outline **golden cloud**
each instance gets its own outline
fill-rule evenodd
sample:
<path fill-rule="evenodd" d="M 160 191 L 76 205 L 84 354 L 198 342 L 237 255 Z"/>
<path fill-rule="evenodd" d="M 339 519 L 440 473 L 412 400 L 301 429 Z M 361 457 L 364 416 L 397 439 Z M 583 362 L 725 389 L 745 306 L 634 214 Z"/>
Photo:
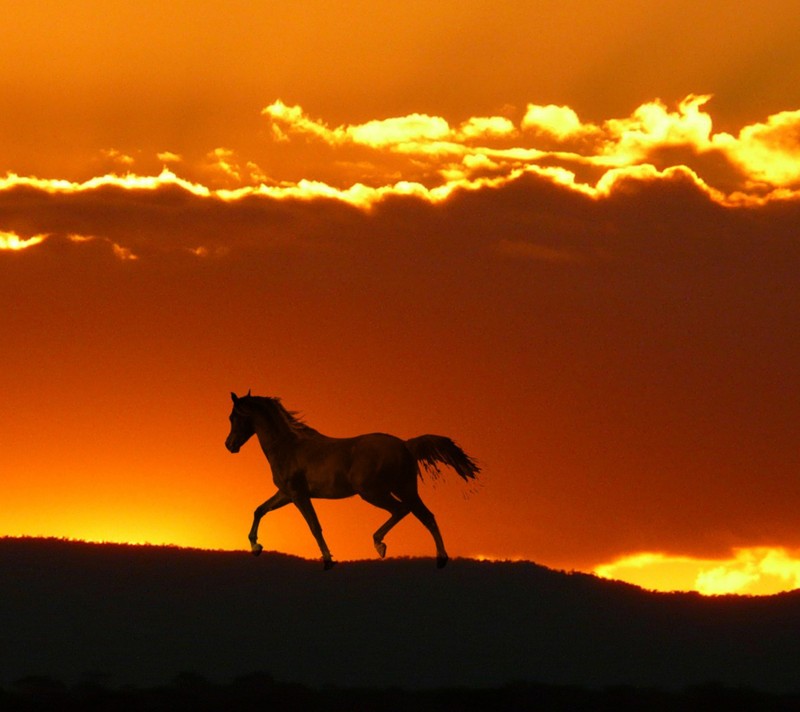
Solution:
<path fill-rule="evenodd" d="M 161 161 L 165 163 L 173 163 L 180 162 L 183 160 L 181 155 L 170 151 L 164 151 L 157 153 L 156 157 Z"/>
<path fill-rule="evenodd" d="M 81 182 L 62 179 L 45 179 L 27 176 L 21 176 L 11 173 L 0 179 L 0 191 L 10 190 L 16 188 L 30 188 L 52 194 L 63 194 L 88 192 L 107 187 L 114 187 L 129 190 L 142 190 L 153 191 L 168 185 L 177 186 L 195 195 L 210 196 L 213 192 L 205 186 L 180 178 L 173 172 L 165 168 L 158 176 L 146 176 L 129 173 L 123 175 L 107 174 Z"/>
<path fill-rule="evenodd" d="M 220 145 L 193 162 L 167 151 L 157 157 L 180 168 L 165 168 L 157 175 L 112 172 L 82 181 L 22 176 L 11 173 L 0 179 L 0 191 L 26 187 L 54 194 L 71 194 L 113 187 L 129 190 L 155 191 L 167 187 L 179 188 L 199 197 L 230 202 L 262 197 L 278 200 L 335 200 L 367 210 L 389 198 L 413 196 L 433 204 L 446 200 L 457 192 L 499 188 L 530 174 L 599 201 L 635 183 L 684 180 L 692 183 L 716 203 L 729 207 L 795 200 L 800 196 L 800 111 L 783 112 L 741 129 L 737 135 L 714 131 L 712 118 L 706 109 L 710 96 L 689 95 L 672 110 L 658 100 L 640 105 L 629 117 L 610 119 L 599 124 L 586 123 L 568 106 L 529 104 L 518 125 L 504 116 L 476 116 L 452 125 L 444 118 L 420 113 L 334 126 L 309 116 L 303 108 L 276 101 L 263 109 L 273 137 L 291 165 L 292 150 L 327 152 L 300 177 L 288 181 L 278 174 L 269 177 L 254 158 Z M 127 167 L 131 156 L 110 148 L 104 155 Z M 333 178 L 336 171 L 350 180 Z"/>
<path fill-rule="evenodd" d="M 78 244 L 87 243 L 98 241 L 102 243 L 107 243 L 110 247 L 113 255 L 118 259 L 124 261 L 135 261 L 139 257 L 129 248 L 116 243 L 107 238 L 101 238 L 91 235 L 85 235 L 74 233 L 70 233 L 65 237 L 69 242 Z"/>
<path fill-rule="evenodd" d="M 384 146 L 396 149 L 400 147 L 428 142 L 436 142 L 449 138 L 451 130 L 448 124 L 444 119 L 421 114 L 413 114 L 408 116 L 371 121 L 360 125 L 349 126 L 344 129 L 346 137 L 354 143 L 378 148 Z"/>
<path fill-rule="evenodd" d="M 135 159 L 131 156 L 113 148 L 111 149 L 106 149 L 102 151 L 102 155 L 107 159 L 114 163 L 130 167 L 135 163 Z"/>
<path fill-rule="evenodd" d="M 334 146 L 351 144 L 411 153 L 417 151 L 428 152 L 431 145 L 440 147 L 449 146 L 451 151 L 460 152 L 460 142 L 485 137 L 507 137 L 517 132 L 513 122 L 504 117 L 471 117 L 454 130 L 444 118 L 416 113 L 404 116 L 370 121 L 361 124 L 345 125 L 332 128 L 322 121 L 310 118 L 300 106 L 288 106 L 279 100 L 263 109 L 262 114 L 270 118 L 273 135 L 281 141 L 289 141 L 291 135 L 304 135 L 314 137 Z"/>
<path fill-rule="evenodd" d="M 665 191 L 688 191 L 715 205 L 733 209 L 790 203 L 800 198 L 800 112 L 784 112 L 742 129 L 738 135 L 714 133 L 711 118 L 705 109 L 710 97 L 690 95 L 672 111 L 659 101 L 645 103 L 624 119 L 613 119 L 597 125 L 584 123 L 570 107 L 529 105 L 518 127 L 506 116 L 473 117 L 453 126 L 441 117 L 418 114 L 333 127 L 308 116 L 302 108 L 278 101 L 263 109 L 283 150 L 290 150 L 298 137 L 322 144 L 331 154 L 329 165 L 369 166 L 373 180 L 338 185 L 310 174 L 294 181 L 268 177 L 256 162 L 228 147 L 218 147 L 206 153 L 199 164 L 180 159 L 181 176 L 168 167 L 156 175 L 108 173 L 82 181 L 6 174 L 0 184 L 10 218 L 0 225 L 0 250 L 24 249 L 41 243 L 49 232 L 79 232 L 84 228 L 55 227 L 15 208 L 13 195 L 86 196 L 93 203 L 101 202 L 117 191 L 152 195 L 154 200 L 181 203 L 188 195 L 212 206 L 239 204 L 327 201 L 369 213 L 388 201 L 412 199 L 435 206 L 461 195 L 487 193 L 531 181 L 583 200 L 602 203 L 618 197 L 640 193 L 647 186 L 660 186 Z M 528 236 L 507 237 L 495 246 L 497 252 L 539 262 L 566 263 L 581 260 L 569 247 Z M 218 254 L 219 240 L 202 238 L 181 246 L 200 256 Z M 138 245 L 114 253 L 121 259 L 132 259 L 140 254 Z M 542 136 L 561 145 L 557 150 L 542 143 Z M 105 234 L 89 224 L 85 230 Z M 177 154 L 161 155 L 177 162 Z"/>
<path fill-rule="evenodd" d="M 710 146 L 712 124 L 711 117 L 700 109 L 712 97 L 690 95 L 679 104 L 677 111 L 669 111 L 661 101 L 649 102 L 638 107 L 629 118 L 608 120 L 603 127 L 605 136 L 603 153 L 621 165 L 631 165 L 641 160 L 646 160 L 650 151 L 656 148 L 685 145 L 690 146 L 699 151 L 707 150 Z"/>
<path fill-rule="evenodd" d="M 242 177 L 242 173 L 236 161 L 235 153 L 229 149 L 219 147 L 210 152 L 208 156 L 216 167 L 225 175 L 237 181 L 241 181 Z"/>
<path fill-rule="evenodd" d="M 34 235 L 28 238 L 22 238 L 13 231 L 4 231 L 0 230 L 0 250 L 8 250 L 13 251 L 22 250 L 34 246 L 43 242 L 48 236 L 44 234 Z"/>
<path fill-rule="evenodd" d="M 762 182 L 768 186 L 797 187 L 800 182 L 800 111 L 787 111 L 769 117 L 765 123 L 758 123 L 743 128 L 736 139 L 723 134 L 716 137 L 716 143 L 753 181 Z"/>
<path fill-rule="evenodd" d="M 506 117 L 472 117 L 453 127 L 442 117 L 419 114 L 333 127 L 308 116 L 302 108 L 276 101 L 261 112 L 269 119 L 274 137 L 288 143 L 296 136 L 319 141 L 342 155 L 357 147 L 374 151 L 374 162 L 382 155 L 407 156 L 407 174 L 418 173 L 423 164 L 428 174 L 446 182 L 469 180 L 487 169 L 510 176 L 515 172 L 557 166 L 568 172 L 582 166 L 593 169 L 580 181 L 573 182 L 576 189 L 605 197 L 609 185 L 623 172 L 641 178 L 651 166 L 659 170 L 648 173 L 652 178 L 673 168 L 689 170 L 718 202 L 734 204 L 786 198 L 788 189 L 793 197 L 800 184 L 800 111 L 781 112 L 763 122 L 744 127 L 737 136 L 713 130 L 713 121 L 705 106 L 712 100 L 710 95 L 689 95 L 672 110 L 659 100 L 643 103 L 628 117 L 610 119 L 600 124 L 586 123 L 568 106 L 529 104 L 518 126 Z M 393 163 L 392 175 L 398 171 Z"/>
<path fill-rule="evenodd" d="M 521 125 L 523 129 L 546 133 L 560 140 L 593 133 L 598 131 L 597 127 L 583 124 L 578 117 L 577 113 L 569 107 L 552 105 L 544 106 L 529 104 L 525 115 L 522 120 Z"/>
<path fill-rule="evenodd" d="M 467 120 L 461 124 L 458 130 L 458 134 L 465 140 L 478 140 L 485 137 L 498 138 L 504 138 L 513 136 L 517 133 L 517 129 L 511 120 L 505 117 L 492 116 L 490 117 L 474 117 Z"/>

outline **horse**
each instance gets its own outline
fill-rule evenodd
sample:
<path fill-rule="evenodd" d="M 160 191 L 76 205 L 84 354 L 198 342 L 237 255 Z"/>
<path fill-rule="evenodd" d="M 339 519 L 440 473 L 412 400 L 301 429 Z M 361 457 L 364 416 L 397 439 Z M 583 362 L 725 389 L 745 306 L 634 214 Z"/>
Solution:
<path fill-rule="evenodd" d="M 263 516 L 292 502 L 305 519 L 320 549 L 325 571 L 335 564 L 323 536 L 322 529 L 311 500 L 315 498 L 340 499 L 357 495 L 370 504 L 388 511 L 391 517 L 373 533 L 373 542 L 380 559 L 386 556 L 385 535 L 410 512 L 431 532 L 436 548 L 436 566 L 441 569 L 448 563 L 448 556 L 434 516 L 418 495 L 417 480 L 422 477 L 421 465 L 434 478 L 440 474 L 439 464 L 448 466 L 466 481 L 474 480 L 480 471 L 478 464 L 448 437 L 428 434 L 405 440 L 386 433 L 370 433 L 347 438 L 330 437 L 307 425 L 297 413 L 286 409 L 279 398 L 254 396 L 249 393 L 241 398 L 231 391 L 230 432 L 224 444 L 231 453 L 236 453 L 255 434 L 268 462 L 278 491 L 255 509 L 252 526 L 248 535 L 252 554 L 259 555 L 264 547 L 257 541 L 259 524 Z"/>

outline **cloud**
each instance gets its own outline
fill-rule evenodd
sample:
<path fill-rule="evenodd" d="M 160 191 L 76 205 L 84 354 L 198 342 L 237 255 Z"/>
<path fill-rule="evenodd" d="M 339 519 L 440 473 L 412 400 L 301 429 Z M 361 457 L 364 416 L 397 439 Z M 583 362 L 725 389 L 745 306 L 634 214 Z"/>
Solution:
<path fill-rule="evenodd" d="M 26 188 L 50 194 L 75 194 L 95 191 L 110 187 L 119 188 L 125 190 L 154 191 L 165 186 L 176 186 L 196 195 L 210 196 L 212 191 L 206 187 L 178 177 L 176 174 L 165 168 L 158 176 L 128 173 L 123 175 L 107 174 L 83 181 L 74 181 L 62 179 L 47 179 L 18 175 L 11 173 L 0 179 L 0 192 L 22 188 Z"/>
<path fill-rule="evenodd" d="M 236 163 L 235 153 L 229 149 L 218 147 L 208 154 L 212 161 L 214 166 L 227 176 L 237 181 L 241 181 L 242 177 L 241 171 Z"/>
<path fill-rule="evenodd" d="M 36 235 L 26 238 L 22 238 L 13 231 L 6 231 L 0 230 L 0 250 L 5 250 L 14 251 L 26 249 L 42 243 L 48 236 L 43 234 Z"/>
<path fill-rule="evenodd" d="M 102 151 L 102 155 L 113 163 L 129 167 L 135 163 L 135 159 L 131 156 L 113 148 L 111 149 L 106 149 Z"/>
<path fill-rule="evenodd" d="M 115 256 L 121 260 L 125 261 L 130 260 L 136 260 L 139 258 L 131 250 L 125 247 L 112 243 L 112 250 Z"/>
<path fill-rule="evenodd" d="M 701 109 L 712 98 L 707 95 L 702 96 L 690 95 L 679 103 L 677 111 L 669 111 L 661 101 L 648 102 L 637 108 L 629 118 L 608 120 L 603 126 L 605 137 L 604 155 L 615 160 L 623 165 L 629 165 L 641 160 L 646 160 L 652 149 L 680 145 L 689 145 L 700 151 L 706 150 L 710 147 L 712 126 L 711 116 Z"/>
<path fill-rule="evenodd" d="M 218 147 L 207 154 L 208 166 L 212 180 L 218 183 L 222 179 L 221 187 L 225 187 L 234 190 L 243 184 L 249 186 L 259 186 L 268 183 L 273 184 L 259 165 L 252 161 L 244 161 L 234 150 L 222 147 Z"/>
<path fill-rule="evenodd" d="M 348 140 L 354 143 L 377 148 L 389 147 L 395 150 L 401 150 L 407 146 L 411 146 L 419 150 L 420 146 L 430 142 L 438 142 L 448 138 L 451 133 L 450 125 L 441 117 L 434 117 L 422 114 L 413 114 L 408 116 L 379 120 L 375 120 L 362 124 L 345 127 L 344 132 Z"/>
<path fill-rule="evenodd" d="M 519 240 L 501 239 L 497 244 L 497 249 L 500 253 L 514 257 L 554 263 L 566 263 L 583 262 L 585 256 L 568 249 Z"/>
<path fill-rule="evenodd" d="M 565 106 L 550 105 L 544 106 L 529 104 L 521 123 L 522 130 L 543 132 L 549 134 L 557 139 L 562 140 L 594 133 L 598 130 L 595 126 L 583 124 L 574 110 Z"/>
<path fill-rule="evenodd" d="M 120 260 L 125 261 L 133 261 L 138 259 L 138 256 L 134 254 L 132 250 L 116 243 L 107 238 L 99 238 L 89 235 L 83 235 L 75 233 L 71 233 L 66 236 L 67 240 L 72 243 L 79 244 L 91 243 L 96 241 L 101 243 L 105 243 L 109 245 L 114 256 Z"/>
<path fill-rule="evenodd" d="M 489 117 L 473 117 L 463 122 L 459 128 L 457 134 L 465 140 L 479 140 L 485 138 L 505 138 L 512 137 L 517 134 L 517 129 L 511 120 L 505 117 L 497 116 L 491 116 Z"/>
<path fill-rule="evenodd" d="M 585 122 L 568 106 L 529 104 L 519 123 L 505 116 L 474 116 L 452 124 L 442 117 L 420 113 L 334 126 L 312 117 L 301 107 L 276 101 L 263 109 L 273 143 L 268 173 L 253 155 L 221 145 L 192 160 L 169 151 L 157 154 L 162 163 L 173 166 L 151 175 L 131 171 L 133 158 L 113 148 L 103 152 L 112 163 L 102 175 L 80 181 L 12 175 L 0 179 L 0 189 L 26 184 L 53 193 L 87 191 L 106 185 L 138 190 L 154 190 L 169 185 L 228 202 L 263 196 L 278 199 L 335 199 L 368 210 L 385 199 L 412 194 L 435 204 L 461 190 L 480 190 L 512 183 L 527 173 L 543 176 L 564 187 L 602 201 L 632 182 L 672 180 L 679 174 L 693 181 L 717 203 L 728 207 L 798 199 L 800 195 L 800 111 L 785 111 L 743 128 L 737 134 L 714 132 L 709 95 L 689 95 L 673 109 L 656 100 L 642 104 L 629 116 L 596 123 Z"/>
<path fill-rule="evenodd" d="M 322 121 L 311 119 L 300 106 L 288 106 L 279 100 L 263 109 L 262 114 L 270 118 L 273 134 L 278 140 L 288 141 L 291 134 L 312 136 L 332 145 L 357 144 L 378 148 L 391 148 L 395 150 L 402 146 L 413 145 L 418 146 L 427 142 L 444 140 L 451 135 L 450 126 L 445 119 L 422 114 L 416 114 L 379 120 L 372 120 L 362 124 L 348 125 L 331 128 Z"/>
<path fill-rule="evenodd" d="M 493 250 L 498 254 L 556 265 L 608 257 L 614 251 L 612 226 L 619 232 L 634 206 L 639 226 L 647 220 L 652 229 L 668 220 L 664 230 L 694 231 L 706 221 L 737 221 L 746 209 L 753 217 L 800 205 L 793 191 L 748 194 L 723 192 L 708 185 L 692 168 L 682 165 L 660 169 L 649 163 L 607 168 L 593 183 L 582 180 L 577 172 L 557 165 L 543 166 L 514 157 L 514 169 L 507 169 L 508 154 L 498 149 L 492 153 L 470 153 L 460 161 L 441 163 L 442 182 L 430 186 L 421 181 L 398 180 L 385 185 L 352 184 L 342 188 L 317 180 L 259 182 L 238 187 L 215 187 L 180 176 L 166 167 L 158 175 L 108 174 L 82 181 L 40 178 L 10 174 L 0 179 L 0 227 L 9 235 L 83 234 L 103 237 L 139 256 L 154 248 L 207 249 L 212 256 L 227 242 L 228 225 L 244 219 L 248 234 L 270 234 L 267 245 L 292 239 L 301 231 L 284 227 L 283 238 L 275 236 L 274 221 L 289 225 L 289 215 L 312 214 L 389 213 L 396 205 L 462 205 L 487 202 L 504 203 L 507 196 L 531 195 L 514 207 L 512 224 L 506 225 L 501 214 Z M 219 148 L 207 155 L 218 174 L 227 182 L 258 170 L 256 165 L 243 162 L 231 149 Z M 147 233 L 170 229 L 173 240 L 145 245 Z M 574 235 L 599 235 L 591 246 L 576 243 Z M 6 245 L 22 245 L 22 238 L 6 237 Z M 683 207 L 666 206 L 667 200 Z M 43 240 L 24 243 L 33 247 Z M 485 208 L 495 214 L 497 205 Z"/>
<path fill-rule="evenodd" d="M 528 104 L 522 117 L 490 115 L 469 116 L 457 122 L 420 112 L 337 126 L 312 116 L 301 106 L 275 101 L 261 111 L 269 129 L 263 133 L 264 151 L 256 155 L 233 145 L 220 145 L 190 157 L 167 150 L 156 154 L 160 164 L 171 166 L 158 174 L 159 164 L 147 164 L 116 148 L 103 151 L 105 163 L 94 177 L 70 180 L 55 176 L 38 179 L 9 173 L 0 186 L 27 182 L 52 192 L 90 190 L 101 184 L 143 189 L 171 184 L 231 202 L 258 195 L 290 199 L 334 198 L 367 209 L 392 196 L 414 194 L 435 203 L 460 190 L 481 189 L 515 181 L 524 173 L 542 175 L 577 192 L 604 199 L 631 180 L 663 180 L 682 170 L 719 204 L 729 206 L 798 199 L 800 192 L 800 111 L 783 111 L 732 133 L 714 131 L 712 97 L 691 94 L 672 107 L 656 99 L 642 104 L 629 115 L 595 122 L 584 121 L 570 106 Z"/>
<path fill-rule="evenodd" d="M 712 96 L 690 94 L 672 109 L 657 99 L 638 106 L 629 117 L 612 118 L 598 124 L 583 122 L 569 106 L 529 104 L 518 126 L 505 116 L 471 117 L 455 127 L 442 117 L 415 114 L 334 127 L 308 116 L 302 108 L 277 101 L 262 110 L 276 138 L 286 143 L 301 137 L 321 143 L 342 156 L 357 148 L 373 151 L 373 164 L 380 161 L 379 155 L 407 156 L 407 172 L 430 177 L 423 184 L 433 175 L 446 182 L 467 181 L 489 167 L 498 175 L 555 166 L 575 173 L 580 168 L 585 177 L 575 181 L 575 189 L 593 191 L 602 180 L 606 188 L 612 175 L 639 173 L 650 165 L 660 171 L 687 169 L 722 203 L 794 198 L 800 173 L 800 112 L 783 112 L 767 118 L 766 122 L 743 127 L 737 137 L 725 132 L 714 133 L 712 115 L 706 110 Z"/>
<path fill-rule="evenodd" d="M 800 183 L 800 111 L 787 111 L 772 116 L 764 123 L 757 123 L 743 128 L 736 139 L 725 135 L 717 137 L 716 143 L 742 170 L 753 182 L 761 182 L 769 186 L 797 187 Z"/>
<path fill-rule="evenodd" d="M 181 155 L 170 151 L 165 151 L 157 153 L 157 157 L 159 161 L 166 163 L 177 163 L 182 161 L 183 159 Z"/>
<path fill-rule="evenodd" d="M 290 134 L 307 134 L 318 138 L 327 143 L 339 143 L 343 141 L 342 130 L 330 130 L 324 122 L 310 119 L 300 105 L 289 106 L 279 99 L 263 109 L 261 113 L 270 119 L 270 125 L 274 138 L 279 141 L 290 141 Z"/>

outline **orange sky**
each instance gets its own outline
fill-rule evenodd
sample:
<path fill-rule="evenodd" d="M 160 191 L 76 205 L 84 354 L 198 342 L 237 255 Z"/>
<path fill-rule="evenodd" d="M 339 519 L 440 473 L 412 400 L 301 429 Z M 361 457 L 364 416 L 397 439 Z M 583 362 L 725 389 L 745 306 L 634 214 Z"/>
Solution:
<path fill-rule="evenodd" d="M 272 492 L 266 462 L 254 444 L 233 458 L 224 448 L 230 390 L 280 396 L 320 431 L 339 436 L 379 429 L 409 437 L 429 431 L 452 436 L 485 465 L 483 488 L 467 499 L 457 479 L 422 489 L 453 555 L 527 558 L 550 566 L 588 570 L 631 556 L 603 572 L 657 587 L 762 592 L 796 586 L 800 398 L 800 280 L 800 95 L 799 10 L 790 2 L 722 3 L 460 2 L 434 3 L 99 2 L 3 4 L 0 140 L 0 263 L 3 410 L 0 461 L 6 506 L 0 532 L 245 549 L 252 508 Z M 371 533 L 386 517 L 362 502 L 320 503 L 327 541 L 337 558 L 372 557 Z M 316 557 L 315 544 L 299 515 L 287 508 L 265 518 L 261 539 L 269 548 Z M 408 520 L 388 537 L 389 554 L 433 554 L 427 531 Z"/>

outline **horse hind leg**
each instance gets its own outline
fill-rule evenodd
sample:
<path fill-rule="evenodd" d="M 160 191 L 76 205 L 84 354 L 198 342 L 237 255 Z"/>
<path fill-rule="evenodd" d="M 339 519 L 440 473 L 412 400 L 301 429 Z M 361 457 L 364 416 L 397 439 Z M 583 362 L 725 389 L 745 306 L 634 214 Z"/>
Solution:
<path fill-rule="evenodd" d="M 387 533 L 400 521 L 409 513 L 410 509 L 403 503 L 394 497 L 388 492 L 361 492 L 360 495 L 365 501 L 375 506 L 386 510 L 390 512 L 391 516 L 382 526 L 377 529 L 373 535 L 373 543 L 380 558 L 385 558 L 387 548 L 383 540 Z"/>
<path fill-rule="evenodd" d="M 417 494 L 415 499 L 410 503 L 410 510 L 414 515 L 430 532 L 434 540 L 436 548 L 436 562 L 437 568 L 444 568 L 448 562 L 449 558 L 445 549 L 442 537 L 433 514 L 425 505 Z"/>

